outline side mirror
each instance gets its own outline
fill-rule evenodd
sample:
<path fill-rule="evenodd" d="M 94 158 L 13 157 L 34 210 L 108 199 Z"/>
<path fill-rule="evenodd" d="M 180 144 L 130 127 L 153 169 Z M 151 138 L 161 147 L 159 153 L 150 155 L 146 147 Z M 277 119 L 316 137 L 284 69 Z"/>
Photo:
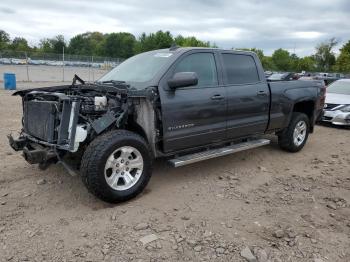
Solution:
<path fill-rule="evenodd" d="M 181 87 L 193 86 L 198 84 L 198 77 L 196 73 L 194 72 L 177 72 L 179 73 L 175 73 L 175 74 L 172 78 L 168 80 L 168 86 L 172 89 L 178 88 Z"/>

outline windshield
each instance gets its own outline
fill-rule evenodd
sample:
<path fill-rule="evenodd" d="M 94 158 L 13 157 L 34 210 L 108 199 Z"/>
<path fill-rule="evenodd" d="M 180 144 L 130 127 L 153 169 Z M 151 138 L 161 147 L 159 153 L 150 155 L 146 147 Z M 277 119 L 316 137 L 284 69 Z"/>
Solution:
<path fill-rule="evenodd" d="M 169 52 L 147 52 L 132 57 L 128 59 L 109 72 L 97 81 L 99 82 L 108 81 L 114 80 L 114 81 L 137 82 L 146 82 L 152 79 L 157 73 L 165 64 L 173 54 Z"/>
<path fill-rule="evenodd" d="M 341 94 L 350 95 L 350 81 L 336 81 L 329 85 L 327 89 L 327 93 L 332 93 Z"/>

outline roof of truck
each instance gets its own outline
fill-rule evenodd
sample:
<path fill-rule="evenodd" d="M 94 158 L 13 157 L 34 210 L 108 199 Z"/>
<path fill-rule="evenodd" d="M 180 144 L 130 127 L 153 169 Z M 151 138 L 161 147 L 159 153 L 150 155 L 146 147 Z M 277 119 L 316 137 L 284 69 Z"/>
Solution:
<path fill-rule="evenodd" d="M 236 53 L 249 54 L 256 54 L 256 53 L 252 51 L 238 50 L 230 49 L 226 49 L 207 47 L 184 47 L 172 46 L 172 47 L 164 49 L 161 49 L 150 51 L 153 52 L 165 51 L 177 53 L 182 53 L 193 50 L 207 50 L 220 51 Z"/>

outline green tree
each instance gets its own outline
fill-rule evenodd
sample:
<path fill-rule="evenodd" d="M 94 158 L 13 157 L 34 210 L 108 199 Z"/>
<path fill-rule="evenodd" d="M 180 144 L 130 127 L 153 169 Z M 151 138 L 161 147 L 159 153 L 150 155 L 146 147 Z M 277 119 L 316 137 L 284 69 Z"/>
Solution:
<path fill-rule="evenodd" d="M 265 71 L 268 70 L 277 70 L 275 65 L 274 64 L 271 56 L 264 56 L 261 61 L 263 67 Z"/>
<path fill-rule="evenodd" d="M 71 54 L 84 55 L 98 55 L 102 53 L 101 46 L 105 38 L 105 37 L 102 33 L 98 32 L 85 32 L 87 33 L 79 34 L 70 39 L 68 47 L 68 49 Z"/>
<path fill-rule="evenodd" d="M 3 49 L 9 48 L 8 47 L 10 43 L 10 37 L 8 33 L 2 30 L 0 30 L 0 50 Z"/>
<path fill-rule="evenodd" d="M 293 54 L 290 55 L 290 65 L 289 70 L 294 72 L 298 71 L 298 64 L 300 59 L 297 55 L 293 53 Z"/>
<path fill-rule="evenodd" d="M 51 40 L 47 38 L 42 38 L 44 39 L 40 39 L 39 46 L 39 51 L 42 52 L 47 53 L 51 53 L 53 52 L 53 48 Z"/>
<path fill-rule="evenodd" d="M 280 49 L 275 50 L 273 54 L 272 55 L 272 59 L 273 63 L 276 67 L 277 70 L 282 71 L 289 71 L 292 65 L 292 60 L 288 51 L 280 48 Z"/>
<path fill-rule="evenodd" d="M 67 48 L 65 40 L 63 35 L 58 35 L 52 39 L 51 40 L 54 53 L 62 53 L 64 47 L 65 49 Z"/>
<path fill-rule="evenodd" d="M 125 32 L 121 32 L 119 33 L 115 33 L 107 34 L 102 44 L 101 45 L 101 54 L 107 56 L 114 57 L 127 58 L 133 55 L 136 42 L 134 35 Z"/>
<path fill-rule="evenodd" d="M 181 35 L 177 35 L 179 36 L 175 37 L 174 41 L 178 46 L 187 47 L 211 47 L 210 42 L 206 42 L 199 40 L 196 38 L 192 36 L 193 37 L 184 37 Z"/>
<path fill-rule="evenodd" d="M 147 35 L 144 33 L 141 35 L 135 47 L 135 52 L 138 53 L 157 49 L 168 48 L 174 43 L 174 40 L 172 36 L 169 31 L 164 32 L 160 30 L 155 33 L 149 33 L 151 34 Z"/>
<path fill-rule="evenodd" d="M 334 70 L 337 71 L 344 73 L 350 73 L 350 39 L 340 50 L 340 54 L 336 60 L 336 63 L 334 67 Z"/>
<path fill-rule="evenodd" d="M 15 37 L 12 41 L 9 47 L 13 50 L 18 51 L 28 51 L 32 48 L 30 48 L 26 39 L 21 37 Z"/>
<path fill-rule="evenodd" d="M 298 72 L 304 71 L 311 72 L 315 70 L 316 66 L 316 62 L 313 56 L 305 56 L 307 57 L 300 58 L 298 61 L 297 67 L 296 68 Z"/>
<path fill-rule="evenodd" d="M 336 60 L 334 52 L 332 51 L 335 46 L 336 46 L 338 42 L 335 38 L 332 38 L 328 40 L 317 45 L 316 48 L 315 58 L 317 65 L 318 69 L 324 71 L 329 71 L 334 64 L 335 64 Z"/>
<path fill-rule="evenodd" d="M 50 53 L 61 53 L 63 52 L 63 48 L 67 48 L 65 40 L 63 35 L 57 35 L 56 37 L 52 38 L 47 38 L 41 39 L 39 45 L 39 49 L 41 52 Z"/>

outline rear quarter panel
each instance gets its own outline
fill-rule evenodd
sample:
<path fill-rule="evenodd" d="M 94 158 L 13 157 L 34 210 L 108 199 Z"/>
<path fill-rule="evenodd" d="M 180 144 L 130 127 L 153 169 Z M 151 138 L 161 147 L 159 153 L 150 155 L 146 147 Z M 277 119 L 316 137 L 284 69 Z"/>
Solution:
<path fill-rule="evenodd" d="M 291 81 L 271 82 L 269 83 L 271 91 L 271 101 L 270 120 L 268 128 L 268 131 L 280 130 L 288 126 L 291 118 L 294 106 L 296 103 L 304 101 L 313 101 L 316 106 L 319 95 L 319 83 L 315 81 L 302 81 L 298 80 L 296 81 Z"/>

